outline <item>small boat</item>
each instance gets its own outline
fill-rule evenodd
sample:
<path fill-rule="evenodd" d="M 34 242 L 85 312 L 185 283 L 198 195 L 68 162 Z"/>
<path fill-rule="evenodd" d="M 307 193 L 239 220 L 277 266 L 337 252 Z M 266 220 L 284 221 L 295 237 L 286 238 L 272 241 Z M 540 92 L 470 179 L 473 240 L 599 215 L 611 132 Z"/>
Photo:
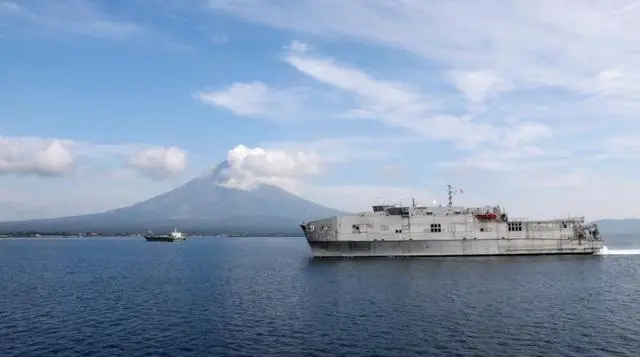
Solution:
<path fill-rule="evenodd" d="M 161 234 L 157 235 L 153 234 L 150 230 L 148 233 L 143 234 L 143 237 L 148 241 L 156 241 L 171 242 L 184 240 L 186 239 L 186 235 L 174 228 L 174 231 L 169 234 Z"/>

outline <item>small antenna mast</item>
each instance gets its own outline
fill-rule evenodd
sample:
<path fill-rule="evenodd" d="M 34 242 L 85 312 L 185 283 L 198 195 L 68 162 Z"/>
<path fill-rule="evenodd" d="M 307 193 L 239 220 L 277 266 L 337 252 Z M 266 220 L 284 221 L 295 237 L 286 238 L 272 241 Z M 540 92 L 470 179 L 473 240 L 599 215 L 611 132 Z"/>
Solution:
<path fill-rule="evenodd" d="M 448 187 L 448 208 L 450 209 L 453 205 L 453 195 L 457 193 L 463 193 L 463 190 L 459 188 L 457 188 L 449 184 Z"/>

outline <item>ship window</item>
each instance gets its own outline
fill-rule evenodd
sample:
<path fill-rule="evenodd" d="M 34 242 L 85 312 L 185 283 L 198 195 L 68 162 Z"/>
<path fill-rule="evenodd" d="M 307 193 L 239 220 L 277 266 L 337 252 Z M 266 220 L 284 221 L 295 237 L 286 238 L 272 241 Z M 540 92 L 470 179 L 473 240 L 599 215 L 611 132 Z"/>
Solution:
<path fill-rule="evenodd" d="M 431 232 L 440 232 L 442 231 L 441 226 L 441 224 L 437 224 L 438 223 L 434 224 L 431 224 L 430 229 L 431 227 Z"/>
<path fill-rule="evenodd" d="M 352 227 L 352 233 L 360 233 L 360 225 L 356 224 L 353 224 Z"/>
<path fill-rule="evenodd" d="M 508 231 L 521 231 L 523 230 L 522 226 L 522 222 L 509 222 L 508 225 Z"/>

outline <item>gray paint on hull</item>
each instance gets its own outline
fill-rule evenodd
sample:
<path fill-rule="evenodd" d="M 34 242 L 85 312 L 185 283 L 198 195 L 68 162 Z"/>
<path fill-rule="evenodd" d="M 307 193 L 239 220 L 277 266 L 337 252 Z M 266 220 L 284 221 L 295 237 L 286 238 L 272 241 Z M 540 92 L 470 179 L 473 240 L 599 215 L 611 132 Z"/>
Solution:
<path fill-rule="evenodd" d="M 581 240 L 531 239 L 511 239 L 507 240 L 497 239 L 493 240 L 483 239 L 481 240 L 414 240 L 392 241 L 310 241 L 309 245 L 315 257 L 377 257 L 400 256 L 477 256 L 510 255 L 591 254 L 598 253 L 604 243 L 599 240 Z"/>

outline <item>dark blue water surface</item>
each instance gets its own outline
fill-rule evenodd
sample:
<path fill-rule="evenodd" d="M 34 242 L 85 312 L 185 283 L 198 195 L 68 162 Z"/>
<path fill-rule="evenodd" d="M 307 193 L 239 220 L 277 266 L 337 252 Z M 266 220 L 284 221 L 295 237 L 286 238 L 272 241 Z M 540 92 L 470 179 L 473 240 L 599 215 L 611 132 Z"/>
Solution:
<path fill-rule="evenodd" d="M 310 252 L 303 238 L 192 238 L 180 243 L 147 242 L 142 238 L 42 239 L 0 239 L 0 356 L 417 356 L 639 356 L 640 346 L 640 258 L 629 238 L 615 251 L 615 243 L 609 242 L 610 256 L 566 256 L 341 260 L 318 261 L 310 258 Z"/>

